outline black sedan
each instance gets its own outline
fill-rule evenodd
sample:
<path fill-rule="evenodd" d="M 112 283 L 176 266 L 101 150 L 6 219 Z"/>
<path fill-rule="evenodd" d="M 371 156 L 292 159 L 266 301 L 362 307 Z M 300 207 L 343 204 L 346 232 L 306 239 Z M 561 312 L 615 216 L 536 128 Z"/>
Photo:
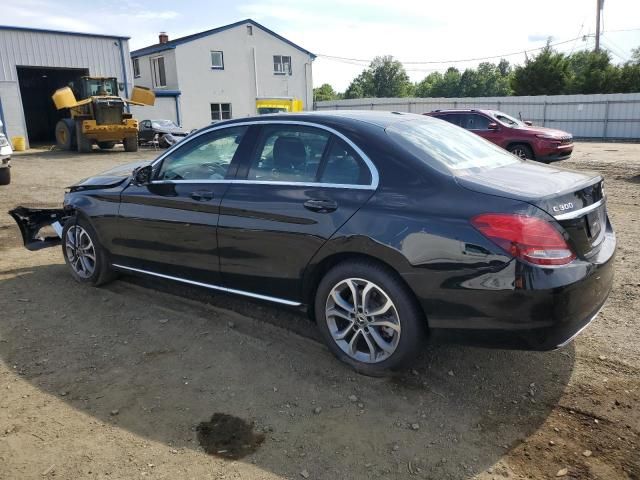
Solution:
<path fill-rule="evenodd" d="M 139 123 L 139 128 L 138 139 L 139 143 L 148 143 L 156 141 L 160 147 L 167 148 L 184 139 L 190 132 L 183 129 L 170 120 L 162 119 L 156 120 L 144 120 Z"/>
<path fill-rule="evenodd" d="M 360 371 L 373 373 L 407 364 L 423 348 L 428 334 L 464 332 L 468 340 L 512 348 L 553 349 L 566 344 L 596 316 L 611 290 L 616 239 L 607 215 L 602 177 L 524 161 L 469 132 L 441 120 L 412 114 L 348 111 L 274 115 L 221 122 L 194 133 L 150 163 L 110 171 L 72 186 L 59 210 L 17 208 L 11 212 L 19 225 L 27 248 L 36 249 L 61 243 L 64 257 L 76 281 L 97 286 L 114 278 L 118 272 L 148 275 L 294 307 L 306 307 L 333 353 Z M 40 228 L 52 224 L 60 236 L 38 237 Z"/>

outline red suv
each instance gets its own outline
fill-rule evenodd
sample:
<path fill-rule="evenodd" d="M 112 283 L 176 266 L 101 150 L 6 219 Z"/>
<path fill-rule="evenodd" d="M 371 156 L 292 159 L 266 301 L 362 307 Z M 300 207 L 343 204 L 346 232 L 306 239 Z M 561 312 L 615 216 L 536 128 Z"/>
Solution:
<path fill-rule="evenodd" d="M 572 135 L 564 131 L 541 127 L 532 126 L 531 122 L 524 122 L 497 110 L 468 110 L 457 109 L 453 110 L 437 110 L 424 114 L 444 120 L 471 131 L 522 158 L 535 160 L 546 163 L 562 160 L 569 158 L 573 149 L 573 139 Z"/>

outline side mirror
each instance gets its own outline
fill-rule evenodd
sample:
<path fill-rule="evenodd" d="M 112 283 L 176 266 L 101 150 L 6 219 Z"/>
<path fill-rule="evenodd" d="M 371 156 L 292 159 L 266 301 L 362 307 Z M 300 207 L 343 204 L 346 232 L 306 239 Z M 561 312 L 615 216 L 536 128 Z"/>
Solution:
<path fill-rule="evenodd" d="M 138 186 L 148 185 L 151 181 L 152 173 L 152 165 L 146 165 L 138 168 L 133 171 L 133 183 Z"/>
<path fill-rule="evenodd" d="M 531 121 L 526 120 L 528 121 L 524 121 L 524 124 L 528 126 L 532 126 L 533 124 L 533 122 Z"/>
<path fill-rule="evenodd" d="M 498 130 L 498 128 L 499 128 L 497 123 L 491 122 L 493 123 L 489 123 L 487 127 L 489 131 L 490 130 Z"/>

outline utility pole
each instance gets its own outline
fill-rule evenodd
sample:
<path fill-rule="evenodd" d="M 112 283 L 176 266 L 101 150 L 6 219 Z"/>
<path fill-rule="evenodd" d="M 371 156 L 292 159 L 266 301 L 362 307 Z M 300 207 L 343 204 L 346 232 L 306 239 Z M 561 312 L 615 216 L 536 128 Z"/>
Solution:
<path fill-rule="evenodd" d="M 601 22 L 600 20 L 602 7 L 603 9 L 604 0 L 596 0 L 597 6 L 596 23 L 597 21 L 596 28 L 595 49 L 595 53 L 600 51 L 600 28 Z"/>

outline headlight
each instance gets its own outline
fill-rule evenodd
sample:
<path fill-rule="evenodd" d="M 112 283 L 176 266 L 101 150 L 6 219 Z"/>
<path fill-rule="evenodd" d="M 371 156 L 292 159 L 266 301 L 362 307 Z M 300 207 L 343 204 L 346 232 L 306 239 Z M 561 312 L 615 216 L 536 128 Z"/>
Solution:
<path fill-rule="evenodd" d="M 8 146 L 9 144 L 9 143 L 6 137 L 2 134 L 0 134 L 0 147 Z"/>
<path fill-rule="evenodd" d="M 540 138 L 545 140 L 556 141 L 560 142 L 561 140 L 561 138 L 555 136 L 542 134 L 535 135 L 537 136 L 535 137 Z"/>

